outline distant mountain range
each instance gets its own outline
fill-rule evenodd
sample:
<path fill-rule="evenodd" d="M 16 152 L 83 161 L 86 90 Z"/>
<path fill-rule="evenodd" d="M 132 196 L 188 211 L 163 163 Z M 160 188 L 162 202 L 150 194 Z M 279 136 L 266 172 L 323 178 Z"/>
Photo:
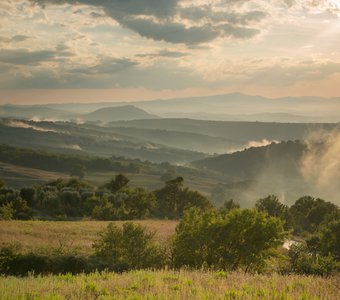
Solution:
<path fill-rule="evenodd" d="M 161 100 L 127 102 L 77 103 L 53 104 L 30 106 L 16 106 L 10 105 L 0 106 L 0 116 L 22 118 L 31 118 L 36 117 L 45 118 L 58 117 L 65 120 L 78 119 L 107 122 L 121 120 L 127 120 L 151 118 L 158 116 L 165 118 L 188 118 L 210 120 L 233 121 L 289 122 L 308 122 L 313 123 L 336 122 L 340 122 L 340 98 L 302 97 L 289 97 L 273 99 L 260 96 L 251 96 L 237 93 L 231 94 Z M 104 116 L 104 119 L 99 119 Z"/>

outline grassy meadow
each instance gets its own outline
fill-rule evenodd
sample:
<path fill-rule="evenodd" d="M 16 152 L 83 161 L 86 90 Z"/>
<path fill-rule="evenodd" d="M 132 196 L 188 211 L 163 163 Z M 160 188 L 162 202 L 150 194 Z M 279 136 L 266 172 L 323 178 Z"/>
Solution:
<path fill-rule="evenodd" d="M 98 233 L 105 229 L 110 222 L 108 221 L 12 221 L 0 221 L 0 246 L 7 244 L 18 244 L 25 251 L 47 250 L 53 248 L 68 251 L 74 250 L 83 254 L 91 252 L 91 248 L 93 241 L 97 239 Z M 150 231 L 155 232 L 156 239 L 161 243 L 166 242 L 169 237 L 174 233 L 178 221 L 164 220 L 142 220 L 133 222 L 146 227 Z M 114 221 L 115 224 L 122 225 L 124 221 Z"/>
<path fill-rule="evenodd" d="M 255 299 L 286 300 L 315 300 L 320 299 L 335 300 L 339 299 L 340 276 L 323 277 L 291 275 L 279 275 L 275 273 L 260 275 L 245 274 L 241 272 L 207 271 L 203 270 L 193 271 L 182 269 L 178 271 L 172 270 L 140 270 L 122 273 L 102 272 L 73 275 L 69 274 L 44 276 L 31 274 L 25 277 L 4 276 L 0 277 L 0 300 L 23 299 L 27 300 L 92 299 L 200 299 L 218 299 L 251 300 Z M 0 246 L 10 243 L 19 245 L 23 251 L 45 252 L 54 249 L 65 251 L 76 251 L 82 254 L 91 254 L 93 241 L 98 237 L 98 233 L 104 229 L 111 222 L 99 221 L 0 221 Z M 156 239 L 161 243 L 165 243 L 174 232 L 178 222 L 167 220 L 144 220 L 134 222 L 145 226 L 149 232 L 154 230 Z M 123 225 L 124 221 L 114 221 L 119 226 Z"/>
<path fill-rule="evenodd" d="M 148 299 L 232 299 L 253 300 L 257 299 L 284 300 L 294 299 L 301 300 L 309 300 L 324 299 L 335 300 L 339 298 L 340 277 L 328 278 L 319 278 L 299 276 L 259 275 L 245 275 L 241 273 L 234 273 L 195 271 L 188 271 L 184 270 L 178 271 L 149 271 L 133 271 L 121 274 L 111 273 L 102 273 L 82 274 L 74 276 L 69 274 L 53 276 L 29 276 L 24 278 L 10 277 L 0 278 L 1 299 L 5 300 L 20 299 L 49 299 L 54 300 L 67 299 Z"/>
<path fill-rule="evenodd" d="M 60 172 L 52 172 L 34 168 L 26 167 L 0 162 L 0 178 L 9 186 L 16 188 L 20 188 L 30 186 L 34 184 L 43 184 L 55 180 L 59 178 L 68 179 L 70 178 L 69 174 Z M 129 186 L 134 187 L 143 187 L 151 191 L 152 190 L 160 189 L 164 184 L 160 175 L 142 173 L 138 174 L 134 173 L 124 173 L 130 180 Z M 198 191 L 207 196 L 209 195 L 219 182 L 218 179 L 209 178 L 190 175 L 185 176 L 185 186 Z M 117 175 L 117 172 L 101 171 L 88 171 L 84 179 L 94 185 L 99 186 L 104 184 Z"/>

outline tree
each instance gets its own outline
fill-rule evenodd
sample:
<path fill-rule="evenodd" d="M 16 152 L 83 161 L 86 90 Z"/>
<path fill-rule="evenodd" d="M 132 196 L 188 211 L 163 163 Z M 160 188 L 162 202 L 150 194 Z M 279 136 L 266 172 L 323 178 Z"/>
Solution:
<path fill-rule="evenodd" d="M 128 212 L 128 219 L 141 219 L 145 218 L 150 215 L 151 210 L 155 208 L 156 204 L 156 200 L 155 196 L 151 193 L 142 188 L 138 188 L 126 191 L 126 196 L 124 200 L 123 199 L 125 208 Z"/>
<path fill-rule="evenodd" d="M 229 200 L 224 202 L 223 207 L 221 209 L 222 212 L 227 213 L 234 209 L 239 209 L 240 207 L 241 206 L 232 199 Z"/>
<path fill-rule="evenodd" d="M 290 215 L 288 206 L 281 203 L 278 197 L 274 195 L 270 195 L 266 197 L 258 200 L 257 199 L 255 206 L 257 210 L 265 212 L 270 216 L 280 218 L 284 223 L 285 228 L 287 229 L 290 227 L 291 223 L 291 215 Z"/>
<path fill-rule="evenodd" d="M 0 206 L 0 220 L 10 220 L 12 219 L 15 212 L 12 204 L 11 203 L 7 203 Z"/>
<path fill-rule="evenodd" d="M 294 228 L 296 232 L 307 231 L 311 232 L 315 232 L 320 224 L 324 221 L 330 216 L 335 215 L 339 215 L 339 208 L 334 204 L 318 198 L 316 199 L 309 196 L 305 196 L 298 199 L 290 208 L 290 212 L 292 216 L 294 224 Z"/>
<path fill-rule="evenodd" d="M 36 190 L 32 187 L 28 188 L 22 188 L 20 191 L 20 197 L 26 201 L 28 205 L 28 206 L 32 207 L 35 206 L 36 202 L 35 204 Z"/>
<path fill-rule="evenodd" d="M 113 179 L 108 183 L 103 186 L 103 187 L 107 189 L 113 193 L 115 193 L 127 186 L 130 180 L 125 176 L 123 174 L 120 174 L 116 175 L 114 179 Z"/>
<path fill-rule="evenodd" d="M 124 223 L 122 228 L 117 227 L 114 223 L 110 223 L 104 232 L 102 232 L 99 239 L 93 244 L 96 256 L 108 263 L 111 268 L 116 269 L 136 269 L 161 267 L 163 260 L 162 253 L 159 246 L 156 243 L 154 239 L 154 233 L 146 232 L 146 229 L 140 225 L 136 225 L 133 223 L 127 222 L 129 223 Z"/>
<path fill-rule="evenodd" d="M 309 275 L 328 276 L 333 274 L 339 271 L 340 267 L 339 263 L 335 260 L 333 256 L 329 255 L 321 255 L 312 251 L 311 250 L 306 243 L 300 243 L 295 245 L 292 245 L 288 252 L 289 264 L 284 271 L 286 273 L 293 273 L 298 274 Z"/>
<path fill-rule="evenodd" d="M 200 192 L 193 191 L 183 186 L 184 179 L 181 177 L 177 177 L 177 178 L 166 182 L 165 186 L 161 189 L 154 192 L 157 199 L 158 213 L 161 216 L 165 216 L 171 218 L 180 218 L 183 214 L 185 210 L 194 207 L 198 208 L 202 210 L 210 209 L 212 206 L 211 202 L 204 196 L 199 193 Z"/>
<path fill-rule="evenodd" d="M 317 240 L 316 245 L 316 250 L 320 253 L 324 255 L 331 255 L 338 261 L 340 261 L 340 218 L 336 218 L 338 219 L 328 221 L 321 226 L 319 232 L 314 235 L 314 240 Z M 307 239 L 307 244 L 310 245 L 311 241 Z"/>
<path fill-rule="evenodd" d="M 246 272 L 251 271 L 260 271 L 264 269 L 266 265 L 266 261 L 277 254 L 276 250 L 279 245 L 282 245 L 287 235 L 283 228 L 282 221 L 274 217 L 269 217 L 265 214 L 257 211 L 248 209 L 240 210 L 236 209 L 226 214 L 211 211 L 202 213 L 195 209 L 191 209 L 186 212 L 183 218 L 177 227 L 173 242 L 173 249 L 174 263 L 176 267 L 187 266 L 197 268 L 204 266 L 233 270 L 241 268 Z"/>
<path fill-rule="evenodd" d="M 277 196 L 273 195 L 270 195 L 266 197 L 261 199 L 260 199 L 256 202 L 255 206 L 257 210 L 266 212 L 269 216 L 272 216 L 282 218 L 282 217 L 285 213 L 287 209 L 287 206 L 286 206 L 280 202 Z"/>

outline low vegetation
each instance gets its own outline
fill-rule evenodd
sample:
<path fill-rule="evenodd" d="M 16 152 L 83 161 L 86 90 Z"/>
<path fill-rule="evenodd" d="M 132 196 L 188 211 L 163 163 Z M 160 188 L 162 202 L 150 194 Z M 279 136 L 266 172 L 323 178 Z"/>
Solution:
<path fill-rule="evenodd" d="M 67 274 L 63 275 L 35 276 L 31 275 L 25 278 L 7 277 L 0 279 L 1 296 L 3 300 L 22 299 L 50 299 L 113 299 L 117 300 L 134 299 L 192 299 L 261 300 L 286 299 L 299 300 L 323 299 L 332 300 L 338 299 L 338 289 L 340 282 L 340 277 L 325 278 L 300 276 L 264 275 L 246 275 L 242 273 L 227 273 L 219 271 L 196 271 L 182 270 L 178 271 L 162 270 L 158 271 L 139 270 L 121 274 L 104 272 L 75 275 Z"/>
<path fill-rule="evenodd" d="M 26 220 L 22 228 L 29 241 L 25 246 L 23 240 L 17 239 L 15 244 L 15 233 L 8 239 L 9 231 L 0 230 L 8 235 L 0 243 L 0 272 L 9 287 L 4 295 L 8 298 L 59 299 L 111 299 L 166 298 L 267 299 L 331 299 L 334 295 L 333 287 L 325 286 L 338 283 L 340 267 L 339 241 L 340 211 L 337 206 L 327 201 L 306 196 L 301 197 L 290 207 L 283 204 L 273 195 L 257 200 L 254 208 L 241 209 L 239 205 L 232 200 L 225 201 L 223 207 L 216 207 L 205 196 L 184 186 L 182 176 L 167 180 L 162 188 L 153 191 L 130 187 L 128 178 L 121 174 L 97 188 L 85 181 L 73 178 L 66 180 L 59 179 L 45 184 L 14 190 L 0 183 L 0 215 L 2 224 L 11 226 L 11 219 Z M 27 247 L 33 240 L 33 227 L 39 224 L 45 229 L 38 233 L 41 242 L 50 223 L 31 219 L 69 220 L 54 225 L 50 230 L 55 232 L 50 237 L 51 245 L 40 247 Z M 84 218 L 119 222 L 80 221 L 72 224 L 84 224 L 74 231 L 70 230 L 70 220 L 80 220 Z M 286 250 L 282 245 L 293 235 L 298 237 L 298 242 L 293 242 Z M 317 276 L 321 284 L 318 288 L 311 286 L 311 277 L 297 276 Z M 35 287 L 43 279 L 48 282 L 52 290 Z M 230 284 L 230 278 L 238 278 L 243 285 Z M 15 281 L 21 287 L 14 292 L 10 290 Z M 157 279 L 142 279 L 140 278 L 170 277 L 169 281 Z M 61 285 L 57 280 L 65 280 L 71 285 Z M 65 226 L 63 236 L 56 232 Z M 80 247 L 73 246 L 73 240 L 78 240 Z M 140 221 L 151 217 L 158 221 Z M 251 283 L 255 278 L 259 280 L 259 285 Z M 25 276 L 22 280 L 11 276 Z M 122 278 L 131 284 L 123 283 Z M 26 289 L 28 283 L 32 289 Z"/>

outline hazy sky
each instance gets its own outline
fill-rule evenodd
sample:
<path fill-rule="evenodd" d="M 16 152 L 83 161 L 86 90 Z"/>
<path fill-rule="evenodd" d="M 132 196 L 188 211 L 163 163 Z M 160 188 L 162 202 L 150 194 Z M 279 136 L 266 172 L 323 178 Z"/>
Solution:
<path fill-rule="evenodd" d="M 340 0 L 142 0 L 0 0 L 0 103 L 58 102 L 132 100 L 240 92 L 275 97 L 290 95 L 340 96 Z"/>

